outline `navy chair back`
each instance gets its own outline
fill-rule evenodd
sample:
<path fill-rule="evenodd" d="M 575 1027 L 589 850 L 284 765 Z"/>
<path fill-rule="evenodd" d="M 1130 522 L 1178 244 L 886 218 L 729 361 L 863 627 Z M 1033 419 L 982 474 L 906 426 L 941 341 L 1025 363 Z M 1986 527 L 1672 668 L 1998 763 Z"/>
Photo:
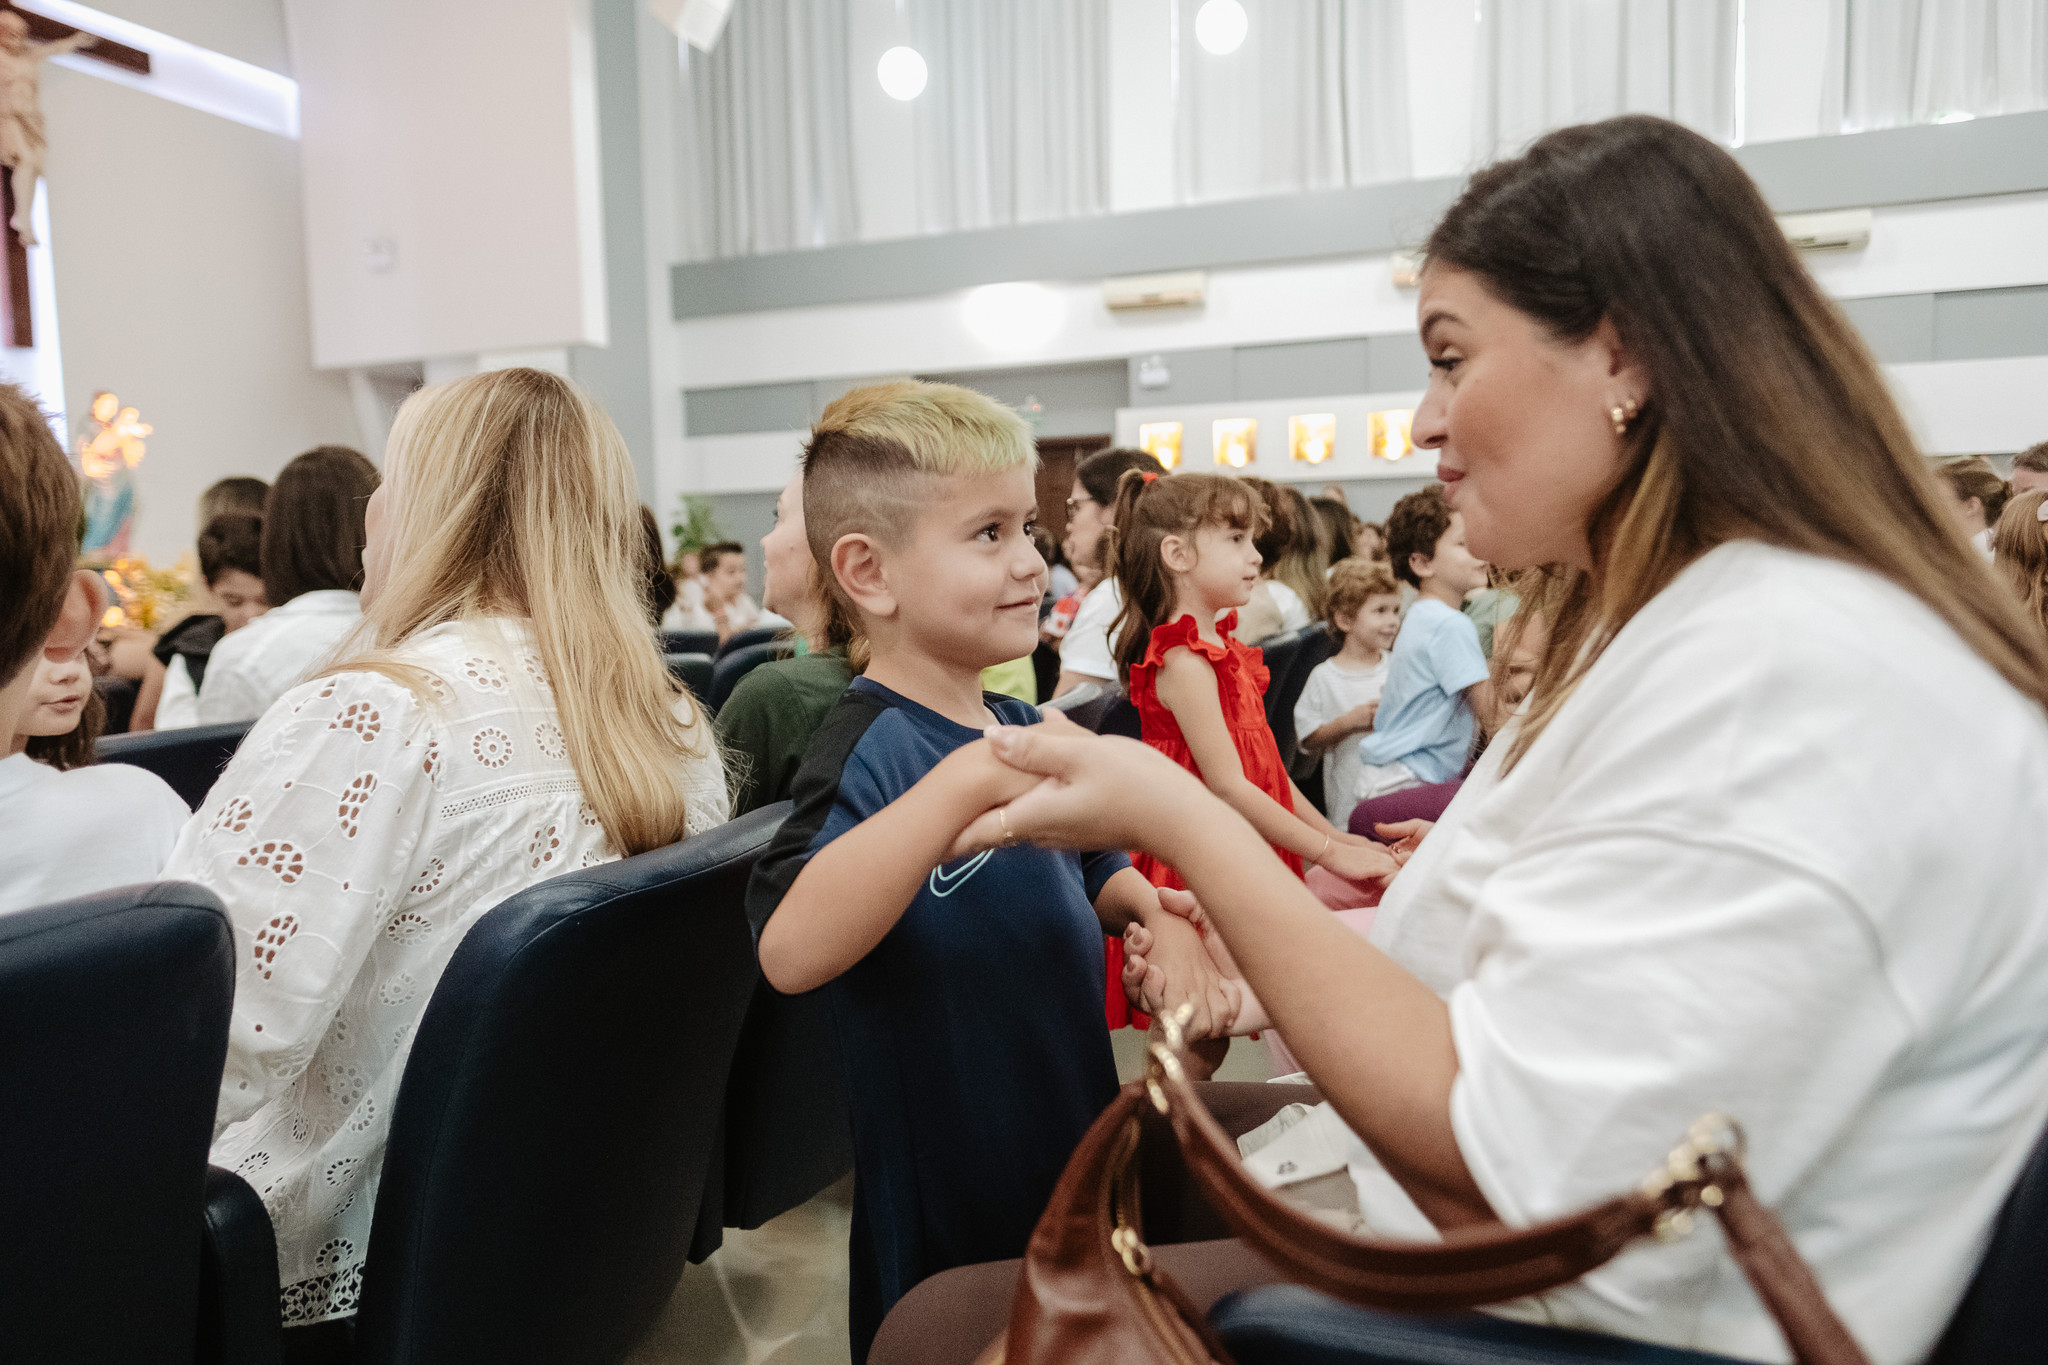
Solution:
<path fill-rule="evenodd" d="M 170 882 L 126 888 L 0 917 L 0 1211 L 0 1356 L 11 1361 L 113 1361 L 185 1365 L 194 1359 L 201 1281 L 201 1236 L 213 1118 L 219 1098 L 234 984 L 234 947 L 221 903 L 200 887 Z"/>
<path fill-rule="evenodd" d="M 712 655 L 701 652 L 671 653 L 665 656 L 670 674 L 687 686 L 695 697 L 708 703 L 714 671 Z"/>
<path fill-rule="evenodd" d="M 251 721 L 101 737 L 95 746 L 95 755 L 99 762 L 119 762 L 143 768 L 163 778 L 190 807 L 196 811 L 251 727 Z"/>
<path fill-rule="evenodd" d="M 837 1045 L 823 992 L 784 996 L 757 977 L 727 1088 L 722 1172 L 707 1196 L 693 1255 L 699 1258 L 718 1247 L 722 1226 L 753 1228 L 809 1199 L 853 1168 L 850 1123 L 837 1062 Z M 785 801 L 763 810 L 778 821 L 791 809 Z"/>
<path fill-rule="evenodd" d="M 707 702 L 714 713 L 722 707 L 742 678 L 760 664 L 791 656 L 793 647 L 788 641 L 770 640 L 751 644 L 719 654 L 715 660 Z"/>
<path fill-rule="evenodd" d="M 762 627 L 736 632 L 726 638 L 714 651 L 714 657 L 718 658 L 755 645 L 788 639 L 790 628 L 786 625 Z"/>
<path fill-rule="evenodd" d="M 658 631 L 665 654 L 696 653 L 713 654 L 718 650 L 719 640 L 716 630 L 665 630 Z"/>
<path fill-rule="evenodd" d="M 752 867 L 781 820 L 780 810 L 764 809 L 660 851 L 556 877 L 519 893 L 485 915 L 459 944 L 421 1020 L 395 1105 L 368 1250 L 353 1356 L 356 1365 L 570 1365 L 619 1361 L 676 1287 L 716 1164 L 728 1071 L 758 973 L 743 898 Z"/>
<path fill-rule="evenodd" d="M 1061 711 L 1074 723 L 1090 731 L 1100 732 L 1104 718 L 1117 703 L 1125 700 L 1123 692 L 1112 682 L 1089 680 L 1078 685 L 1063 696 L 1040 703 L 1043 711 Z"/>
<path fill-rule="evenodd" d="M 2016 1365 L 2039 1360 L 2048 1339 L 2048 1136 L 2044 1136 L 2035 1148 L 1997 1219 L 1986 1255 L 1930 1361 L 1930 1365 Z"/>
<path fill-rule="evenodd" d="M 1265 711 L 1284 763 L 1292 764 L 1298 752 L 1298 740 L 1294 724 L 1294 709 L 1304 690 L 1310 673 L 1335 651 L 1331 634 L 1321 624 L 1312 624 L 1262 643 L 1264 660 L 1270 676 L 1265 697 Z"/>
<path fill-rule="evenodd" d="M 1105 706 L 1098 715 L 1094 729 L 1097 734 L 1122 736 L 1134 739 L 1142 739 L 1142 722 L 1140 713 L 1128 696 L 1120 693 Z"/>

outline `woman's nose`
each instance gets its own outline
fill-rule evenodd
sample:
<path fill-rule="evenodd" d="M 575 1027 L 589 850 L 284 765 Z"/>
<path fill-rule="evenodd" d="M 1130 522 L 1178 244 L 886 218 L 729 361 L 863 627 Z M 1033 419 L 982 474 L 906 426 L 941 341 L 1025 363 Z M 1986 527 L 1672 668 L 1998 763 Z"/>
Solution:
<path fill-rule="evenodd" d="M 1447 410 L 1449 400 L 1440 392 L 1441 386 L 1433 380 L 1415 412 L 1411 424 L 1411 441 L 1416 448 L 1438 449 L 1446 443 L 1448 434 Z"/>

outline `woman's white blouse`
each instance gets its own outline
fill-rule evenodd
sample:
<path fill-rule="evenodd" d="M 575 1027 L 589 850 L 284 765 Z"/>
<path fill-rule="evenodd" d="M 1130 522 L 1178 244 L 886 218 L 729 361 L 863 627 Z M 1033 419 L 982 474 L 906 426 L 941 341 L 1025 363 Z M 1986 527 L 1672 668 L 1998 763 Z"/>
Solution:
<path fill-rule="evenodd" d="M 1491 749 L 1385 897 L 1372 939 L 1447 1000 L 1460 1067 L 1449 1116 L 1466 1165 L 1500 1217 L 1517 1226 L 1568 1212 L 1632 1187 L 1703 1113 L 1719 1109 L 1746 1124 L 1751 1176 L 1874 1361 L 1887 1365 L 1924 1360 L 1981 1255 L 1991 1221 L 2048 1116 L 2048 742 L 2042 708 L 2010 687 L 1925 606 L 1870 572 L 1757 543 L 1730 543 L 1703 557 L 1629 622 L 1511 772 Z M 1682 1242 L 1638 1246 L 1540 1305 L 1555 1321 L 1749 1359 L 1785 1360 L 1784 1342 L 1707 1220 Z"/>
<path fill-rule="evenodd" d="M 570 761 L 547 677 L 523 622 L 478 620 L 424 631 L 405 647 L 403 662 L 421 671 L 429 699 L 379 673 L 346 672 L 294 687 L 262 716 L 184 833 L 162 875 L 210 886 L 230 909 L 238 958 L 236 996 L 212 1160 L 241 1174 L 259 1191 L 275 1226 L 287 1325 L 349 1314 L 356 1306 L 390 1114 L 417 1021 L 458 942 L 480 916 L 517 891 L 559 873 L 616 859 Z M 729 818 L 724 773 L 706 730 L 706 755 L 680 768 L 690 834 Z"/>

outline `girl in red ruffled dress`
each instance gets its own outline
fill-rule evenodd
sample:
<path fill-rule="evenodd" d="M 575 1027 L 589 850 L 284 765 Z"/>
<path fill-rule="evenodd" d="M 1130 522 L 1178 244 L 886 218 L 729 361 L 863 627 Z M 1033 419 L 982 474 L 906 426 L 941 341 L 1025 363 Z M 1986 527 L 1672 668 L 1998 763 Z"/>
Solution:
<path fill-rule="evenodd" d="M 1254 491 L 1236 478 L 1194 473 L 1162 477 L 1130 470 L 1119 484 L 1108 559 L 1122 589 L 1124 607 L 1111 628 L 1113 657 L 1142 722 L 1142 739 L 1195 774 L 1258 829 L 1297 877 L 1313 864 L 1353 881 L 1377 880 L 1395 867 L 1380 844 L 1334 828 L 1291 782 L 1265 716 L 1263 697 L 1269 678 L 1260 650 L 1232 639 L 1237 613 L 1258 580 L 1261 558 L 1253 543 L 1266 514 Z M 1110 939 L 1106 1012 L 1112 1028 L 1146 1021 L 1128 1008 L 1120 985 L 1123 944 Z M 1185 888 L 1177 870 L 1140 851 L 1132 853 L 1133 864 L 1157 887 Z"/>

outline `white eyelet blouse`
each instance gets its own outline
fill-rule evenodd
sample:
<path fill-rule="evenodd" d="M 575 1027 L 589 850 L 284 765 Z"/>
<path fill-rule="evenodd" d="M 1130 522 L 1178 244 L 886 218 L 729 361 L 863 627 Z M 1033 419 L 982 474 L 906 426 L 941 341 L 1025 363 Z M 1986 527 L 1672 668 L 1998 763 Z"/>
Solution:
<path fill-rule="evenodd" d="M 402 660 L 427 676 L 430 702 L 383 674 L 349 671 L 287 691 L 255 726 L 178 842 L 163 876 L 209 886 L 229 908 L 240 966 L 212 1160 L 241 1174 L 261 1195 L 275 1227 L 286 1326 L 351 1314 L 356 1307 L 389 1118 L 416 1023 L 454 949 L 475 920 L 515 892 L 560 872 L 616 859 L 570 761 L 548 679 L 523 621 L 452 622 L 419 634 L 403 648 Z M 730 818 L 724 772 L 706 729 L 706 756 L 681 765 L 689 834 Z"/>

